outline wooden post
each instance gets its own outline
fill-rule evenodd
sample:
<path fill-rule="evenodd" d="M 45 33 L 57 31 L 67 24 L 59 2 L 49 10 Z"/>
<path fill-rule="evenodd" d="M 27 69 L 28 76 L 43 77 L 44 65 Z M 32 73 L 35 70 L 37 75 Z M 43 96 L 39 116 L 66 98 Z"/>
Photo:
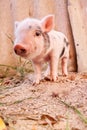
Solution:
<path fill-rule="evenodd" d="M 86 32 L 87 28 L 86 29 L 84 22 L 85 24 L 83 17 L 81 2 L 80 0 L 68 0 L 68 10 L 71 24 L 73 35 L 76 49 L 77 57 L 78 72 L 82 72 L 86 71 L 87 73 L 87 36 Z"/>

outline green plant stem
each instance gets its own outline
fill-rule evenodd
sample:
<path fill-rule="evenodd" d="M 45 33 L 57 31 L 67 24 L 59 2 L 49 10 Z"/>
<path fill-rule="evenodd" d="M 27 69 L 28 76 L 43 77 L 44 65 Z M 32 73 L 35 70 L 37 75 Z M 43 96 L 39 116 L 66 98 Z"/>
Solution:
<path fill-rule="evenodd" d="M 75 107 L 70 105 L 63 101 L 59 98 L 57 99 L 67 107 L 70 108 L 77 113 L 81 120 L 86 124 L 87 124 L 87 118 L 85 118 L 83 114 L 76 108 Z"/>

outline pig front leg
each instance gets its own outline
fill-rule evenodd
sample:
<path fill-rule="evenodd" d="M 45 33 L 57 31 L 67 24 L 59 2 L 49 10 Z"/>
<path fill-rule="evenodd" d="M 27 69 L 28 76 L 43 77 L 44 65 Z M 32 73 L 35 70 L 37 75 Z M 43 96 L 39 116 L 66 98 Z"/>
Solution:
<path fill-rule="evenodd" d="M 55 82 L 57 79 L 58 66 L 58 62 L 59 58 L 53 55 L 51 58 L 50 65 L 50 79 Z"/>
<path fill-rule="evenodd" d="M 39 84 L 41 79 L 41 63 L 39 63 L 33 62 L 34 69 L 35 73 L 35 80 L 33 84 Z"/>

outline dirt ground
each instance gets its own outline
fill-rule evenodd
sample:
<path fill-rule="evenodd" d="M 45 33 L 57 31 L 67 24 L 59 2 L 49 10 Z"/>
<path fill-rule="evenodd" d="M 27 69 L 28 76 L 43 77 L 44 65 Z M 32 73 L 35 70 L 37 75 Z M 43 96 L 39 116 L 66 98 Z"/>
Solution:
<path fill-rule="evenodd" d="M 67 77 L 63 77 L 60 74 L 56 83 L 50 81 L 44 80 L 38 85 L 36 86 L 32 85 L 33 78 L 33 74 L 30 74 L 26 76 L 22 79 L 18 76 L 6 78 L 1 78 L 0 81 L 0 116 L 2 117 L 6 124 L 8 128 L 8 130 L 87 130 L 87 73 L 70 73 Z"/>

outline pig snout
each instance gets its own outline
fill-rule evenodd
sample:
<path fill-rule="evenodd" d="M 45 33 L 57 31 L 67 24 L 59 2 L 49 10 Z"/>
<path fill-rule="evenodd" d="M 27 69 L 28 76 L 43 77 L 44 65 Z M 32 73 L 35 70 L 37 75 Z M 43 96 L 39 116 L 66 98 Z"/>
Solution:
<path fill-rule="evenodd" d="M 21 45 L 17 44 L 19 45 L 15 45 L 14 48 L 14 50 L 16 54 L 21 56 L 26 54 L 27 53 L 27 49 Z"/>

